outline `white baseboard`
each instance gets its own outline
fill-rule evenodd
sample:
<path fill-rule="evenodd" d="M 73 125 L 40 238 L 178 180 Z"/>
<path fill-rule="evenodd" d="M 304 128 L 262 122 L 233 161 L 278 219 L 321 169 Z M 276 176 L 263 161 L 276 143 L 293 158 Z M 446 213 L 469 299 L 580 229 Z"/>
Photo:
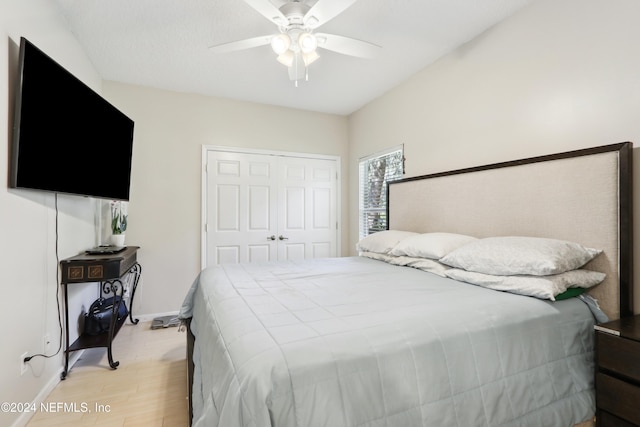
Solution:
<path fill-rule="evenodd" d="M 32 402 L 33 406 L 36 408 L 40 408 L 42 402 L 44 402 L 49 395 L 61 381 L 61 375 L 64 369 L 63 367 L 60 367 L 43 388 Z M 24 411 L 12 425 L 12 427 L 25 427 L 35 413 L 34 411 Z M 79 351 L 75 351 L 69 358 L 69 370 L 71 370 L 72 366 L 78 361 L 84 352 L 84 349 Z"/>

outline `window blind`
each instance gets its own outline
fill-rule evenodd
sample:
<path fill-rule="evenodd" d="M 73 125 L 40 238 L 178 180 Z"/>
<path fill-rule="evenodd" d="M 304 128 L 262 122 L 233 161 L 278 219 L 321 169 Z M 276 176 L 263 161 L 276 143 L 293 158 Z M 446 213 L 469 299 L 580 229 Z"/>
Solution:
<path fill-rule="evenodd" d="M 403 146 L 399 145 L 363 158 L 359 159 L 359 237 L 362 238 L 370 234 L 387 229 L 386 205 L 387 201 L 387 182 L 401 178 L 404 171 L 403 162 Z"/>

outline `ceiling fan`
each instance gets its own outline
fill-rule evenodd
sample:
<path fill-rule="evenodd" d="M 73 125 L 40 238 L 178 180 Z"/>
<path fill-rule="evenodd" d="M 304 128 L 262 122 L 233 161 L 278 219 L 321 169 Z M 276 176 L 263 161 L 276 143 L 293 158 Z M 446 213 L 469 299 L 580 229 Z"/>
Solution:
<path fill-rule="evenodd" d="M 304 0 L 276 0 L 278 7 L 270 0 L 243 0 L 266 18 L 278 26 L 279 33 L 255 37 L 209 47 L 214 53 L 222 53 L 253 48 L 270 44 L 277 56 L 277 60 L 288 68 L 289 77 L 297 86 L 299 81 L 303 79 L 308 80 L 308 66 L 319 58 L 317 48 L 325 49 L 347 55 L 364 58 L 371 58 L 375 56 L 380 47 L 367 42 L 339 35 L 322 33 L 315 33 L 316 29 L 341 13 L 357 0 L 317 0 L 314 5 Z"/>

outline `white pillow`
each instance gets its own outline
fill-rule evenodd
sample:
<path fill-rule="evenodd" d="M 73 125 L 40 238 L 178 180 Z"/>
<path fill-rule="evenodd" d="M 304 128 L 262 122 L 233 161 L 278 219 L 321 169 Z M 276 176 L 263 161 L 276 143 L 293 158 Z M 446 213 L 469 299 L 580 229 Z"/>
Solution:
<path fill-rule="evenodd" d="M 445 272 L 449 267 L 435 260 L 431 259 L 422 258 L 418 258 L 403 256 L 398 256 L 396 257 L 390 257 L 389 263 L 394 265 L 405 266 L 415 268 L 424 271 L 436 274 L 442 277 L 446 277 Z"/>
<path fill-rule="evenodd" d="M 401 266 L 408 266 L 410 263 L 415 262 L 420 259 L 404 256 L 400 256 L 386 255 L 388 258 L 388 262 L 391 264 Z"/>
<path fill-rule="evenodd" d="M 534 275 L 539 276 L 557 274 L 576 269 L 581 267 L 601 253 L 601 250 L 586 248 L 576 243 L 548 238 L 522 237 L 512 236 L 510 237 L 495 237 L 480 239 L 459 248 L 441 258 L 440 262 L 460 269 L 494 275 Z"/>
<path fill-rule="evenodd" d="M 406 256 L 418 258 L 427 258 L 437 260 L 454 250 L 477 239 L 473 237 L 460 234 L 440 232 L 426 233 L 408 237 L 402 240 L 392 249 L 390 253 L 397 256 Z"/>
<path fill-rule="evenodd" d="M 543 276 L 502 276 L 490 275 L 457 269 L 450 269 L 445 271 L 445 275 L 452 279 L 469 283 L 491 289 L 540 298 L 555 301 L 555 297 L 570 288 L 576 287 L 587 288 L 594 286 L 602 282 L 606 276 L 604 273 L 586 270 L 573 270 L 555 275 Z"/>
<path fill-rule="evenodd" d="M 386 262 L 392 262 L 393 259 L 397 258 L 397 257 L 390 255 L 381 253 L 369 252 L 360 252 L 359 254 L 360 256 L 378 260 Z"/>
<path fill-rule="evenodd" d="M 418 234 L 413 232 L 396 230 L 385 230 L 367 236 L 362 239 L 355 245 L 358 252 L 388 253 L 403 239 Z"/>

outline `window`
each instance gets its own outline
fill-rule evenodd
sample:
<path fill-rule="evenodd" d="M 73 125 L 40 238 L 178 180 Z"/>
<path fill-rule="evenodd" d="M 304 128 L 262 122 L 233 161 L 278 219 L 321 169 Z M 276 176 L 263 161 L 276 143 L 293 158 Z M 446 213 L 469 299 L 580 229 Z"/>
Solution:
<path fill-rule="evenodd" d="M 387 229 L 387 215 L 386 211 L 387 197 L 387 182 L 401 178 L 404 171 L 403 145 L 399 145 L 383 151 L 360 159 L 359 164 L 359 233 L 360 239 L 370 234 Z"/>

